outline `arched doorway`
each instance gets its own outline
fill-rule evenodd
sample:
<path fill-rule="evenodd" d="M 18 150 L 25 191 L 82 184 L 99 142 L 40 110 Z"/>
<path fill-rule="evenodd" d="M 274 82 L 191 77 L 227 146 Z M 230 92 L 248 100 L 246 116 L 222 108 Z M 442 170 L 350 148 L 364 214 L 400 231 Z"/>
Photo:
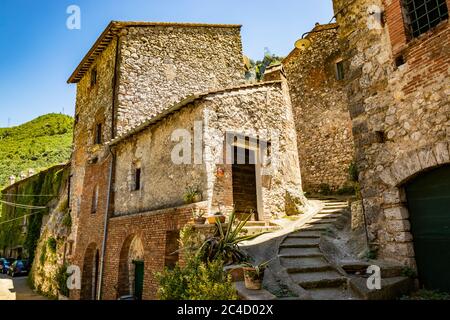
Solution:
<path fill-rule="evenodd" d="M 85 254 L 83 265 L 81 295 L 81 300 L 95 300 L 97 296 L 98 282 L 99 260 L 100 259 L 99 252 L 95 243 L 91 243 L 87 248 Z"/>
<path fill-rule="evenodd" d="M 119 267 L 118 284 L 117 289 L 119 297 L 128 296 L 132 296 L 138 299 L 142 298 L 144 275 L 144 249 L 143 244 L 139 237 L 134 235 L 127 238 L 122 247 L 120 255 Z"/>
<path fill-rule="evenodd" d="M 448 265 L 450 262 L 450 165 L 446 165 L 427 172 L 418 176 L 406 184 L 405 188 L 410 216 L 411 226 L 411 231 L 413 236 L 417 267 L 421 284 L 425 289 L 430 289 L 450 292 L 450 274 L 448 271 Z"/>

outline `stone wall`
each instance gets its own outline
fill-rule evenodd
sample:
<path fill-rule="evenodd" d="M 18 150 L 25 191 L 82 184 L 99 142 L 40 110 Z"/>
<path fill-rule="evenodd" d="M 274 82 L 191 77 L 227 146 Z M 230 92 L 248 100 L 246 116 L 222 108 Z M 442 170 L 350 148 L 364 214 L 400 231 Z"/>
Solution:
<path fill-rule="evenodd" d="M 311 42 L 311 46 L 305 50 L 294 49 L 282 62 L 288 80 L 297 132 L 297 141 L 303 184 L 303 188 L 307 191 L 317 192 L 323 189 L 323 185 L 328 185 L 332 191 L 336 191 L 350 184 L 349 179 L 349 168 L 354 158 L 353 139 L 351 131 L 351 122 L 347 108 L 347 98 L 344 88 L 344 81 L 336 79 L 336 63 L 342 60 L 342 49 L 337 35 L 336 24 L 317 25 L 307 37 Z"/>
<path fill-rule="evenodd" d="M 301 181 L 298 161 L 294 123 L 286 85 L 278 82 L 251 86 L 244 86 L 209 94 L 190 103 L 161 121 L 120 142 L 117 147 L 117 159 L 115 173 L 115 185 L 114 210 L 116 215 L 152 210 L 177 206 L 183 203 L 183 195 L 187 187 L 198 187 L 204 199 L 208 201 L 210 210 L 231 209 L 233 205 L 231 171 L 231 162 L 226 163 L 224 157 L 226 137 L 227 133 L 236 133 L 271 142 L 273 152 L 271 159 L 276 167 L 276 171 L 264 173 L 264 166 L 258 173 L 257 179 L 261 179 L 260 188 L 260 196 L 262 200 L 261 219 L 287 214 L 293 214 L 294 201 L 300 206 L 306 202 L 301 191 Z M 195 138 L 194 132 L 198 134 L 203 143 L 199 144 L 201 155 L 197 161 L 194 157 L 195 151 L 192 144 L 187 140 L 191 155 L 191 164 L 175 164 L 171 158 L 173 150 L 181 141 L 172 141 L 173 131 L 182 129 L 187 131 L 192 142 Z M 137 166 L 141 169 L 141 190 L 133 191 L 134 173 Z M 218 167 L 224 168 L 224 176 L 217 179 L 216 172 Z"/>
<path fill-rule="evenodd" d="M 96 167 L 96 164 L 104 162 L 108 154 L 108 148 L 103 145 L 95 143 L 95 133 L 97 124 L 102 123 L 102 141 L 109 141 L 112 137 L 113 101 L 114 91 L 113 82 L 115 75 L 116 48 L 117 42 L 113 40 L 96 60 L 84 77 L 78 82 L 77 87 L 73 147 L 71 174 L 71 209 L 73 217 L 73 223 L 72 232 L 69 238 L 74 242 L 74 250 L 76 250 L 77 241 L 76 240 L 78 233 L 86 233 L 86 230 L 78 230 L 81 215 L 90 215 L 90 207 L 87 207 L 88 212 L 82 213 L 82 201 L 90 201 L 92 195 L 90 190 L 85 190 L 86 181 L 95 181 L 96 176 L 92 177 L 88 175 L 96 172 L 91 169 Z M 97 71 L 97 83 L 91 86 L 91 72 L 94 67 Z M 107 189 L 99 189 L 100 197 L 106 198 L 107 194 Z M 104 178 L 103 172 L 100 172 L 99 178 Z"/>
<path fill-rule="evenodd" d="M 130 27 L 122 31 L 120 38 L 119 80 L 118 89 L 117 122 L 117 131 L 119 135 L 183 98 L 196 92 L 202 92 L 238 84 L 244 81 L 244 66 L 240 33 L 240 27 L 194 26 L 173 25 L 169 26 Z"/>
<path fill-rule="evenodd" d="M 399 0 L 375 1 L 358 0 L 349 4 L 342 0 L 334 0 L 335 12 L 341 11 L 337 19 L 340 26 L 339 33 L 345 47 L 349 78 L 346 86 L 352 120 L 357 162 L 365 212 L 369 229 L 370 242 L 379 249 L 380 257 L 394 260 L 413 266 L 415 265 L 412 238 L 403 189 L 404 183 L 424 170 L 449 162 L 450 118 L 449 89 L 450 79 L 449 74 L 450 56 L 448 51 L 450 39 L 450 32 L 448 20 L 418 38 L 412 39 L 404 36 L 405 23 L 398 17 L 403 17 Z M 376 15 L 369 14 L 373 11 L 373 5 L 379 6 L 385 14 L 387 24 L 377 24 Z M 401 59 L 397 59 L 399 53 L 403 54 Z"/>

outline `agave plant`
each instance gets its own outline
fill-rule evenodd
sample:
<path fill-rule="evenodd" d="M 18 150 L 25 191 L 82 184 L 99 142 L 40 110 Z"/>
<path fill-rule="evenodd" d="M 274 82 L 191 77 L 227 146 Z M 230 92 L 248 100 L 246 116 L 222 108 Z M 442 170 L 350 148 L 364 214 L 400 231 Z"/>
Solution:
<path fill-rule="evenodd" d="M 248 260 L 247 255 L 239 248 L 238 244 L 244 241 L 252 240 L 260 235 L 243 235 L 241 234 L 246 223 L 247 223 L 251 216 L 248 216 L 244 221 L 237 221 L 235 212 L 233 211 L 230 216 L 228 226 L 224 232 L 223 224 L 218 220 L 216 222 L 218 231 L 217 231 L 216 235 L 207 239 L 200 248 L 198 253 L 202 258 L 203 260 L 210 261 L 220 258 L 227 264 L 239 263 Z"/>

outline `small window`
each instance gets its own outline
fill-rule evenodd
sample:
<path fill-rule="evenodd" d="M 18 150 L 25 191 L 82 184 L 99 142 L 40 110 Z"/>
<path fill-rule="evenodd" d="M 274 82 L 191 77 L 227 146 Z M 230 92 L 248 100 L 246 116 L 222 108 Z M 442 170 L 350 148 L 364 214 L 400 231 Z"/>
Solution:
<path fill-rule="evenodd" d="M 448 19 L 448 8 L 445 0 L 404 0 L 405 6 L 409 16 L 411 31 L 413 37 L 417 37 L 422 34 L 426 32 L 437 25 L 442 21 Z"/>
<path fill-rule="evenodd" d="M 97 186 L 95 187 L 94 188 L 92 197 L 91 212 L 91 213 L 95 213 L 97 212 L 98 204 L 98 186 Z"/>
<path fill-rule="evenodd" d="M 141 189 L 141 168 L 137 168 L 135 169 L 134 182 L 134 190 L 136 191 Z"/>
<path fill-rule="evenodd" d="M 336 80 L 341 81 L 339 80 L 344 80 L 345 75 L 344 74 L 344 65 L 343 61 L 338 61 L 340 62 L 337 62 L 335 67 L 336 71 Z"/>
<path fill-rule="evenodd" d="M 103 124 L 99 123 L 96 125 L 95 136 L 95 143 L 98 144 L 102 144 L 102 125 Z"/>
<path fill-rule="evenodd" d="M 94 67 L 91 71 L 90 83 L 91 87 L 95 86 L 97 83 L 97 69 Z"/>

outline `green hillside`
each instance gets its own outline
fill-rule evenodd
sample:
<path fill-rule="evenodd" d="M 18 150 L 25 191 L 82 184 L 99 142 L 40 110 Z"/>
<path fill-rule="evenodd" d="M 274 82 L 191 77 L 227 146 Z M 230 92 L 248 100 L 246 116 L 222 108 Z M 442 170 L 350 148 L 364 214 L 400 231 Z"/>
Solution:
<path fill-rule="evenodd" d="M 11 175 L 18 177 L 21 172 L 26 172 L 31 168 L 37 171 L 69 160 L 71 153 L 73 122 L 73 118 L 69 116 L 60 114 L 47 114 L 19 126 L 8 128 L 0 128 L 0 188 L 7 184 Z"/>

